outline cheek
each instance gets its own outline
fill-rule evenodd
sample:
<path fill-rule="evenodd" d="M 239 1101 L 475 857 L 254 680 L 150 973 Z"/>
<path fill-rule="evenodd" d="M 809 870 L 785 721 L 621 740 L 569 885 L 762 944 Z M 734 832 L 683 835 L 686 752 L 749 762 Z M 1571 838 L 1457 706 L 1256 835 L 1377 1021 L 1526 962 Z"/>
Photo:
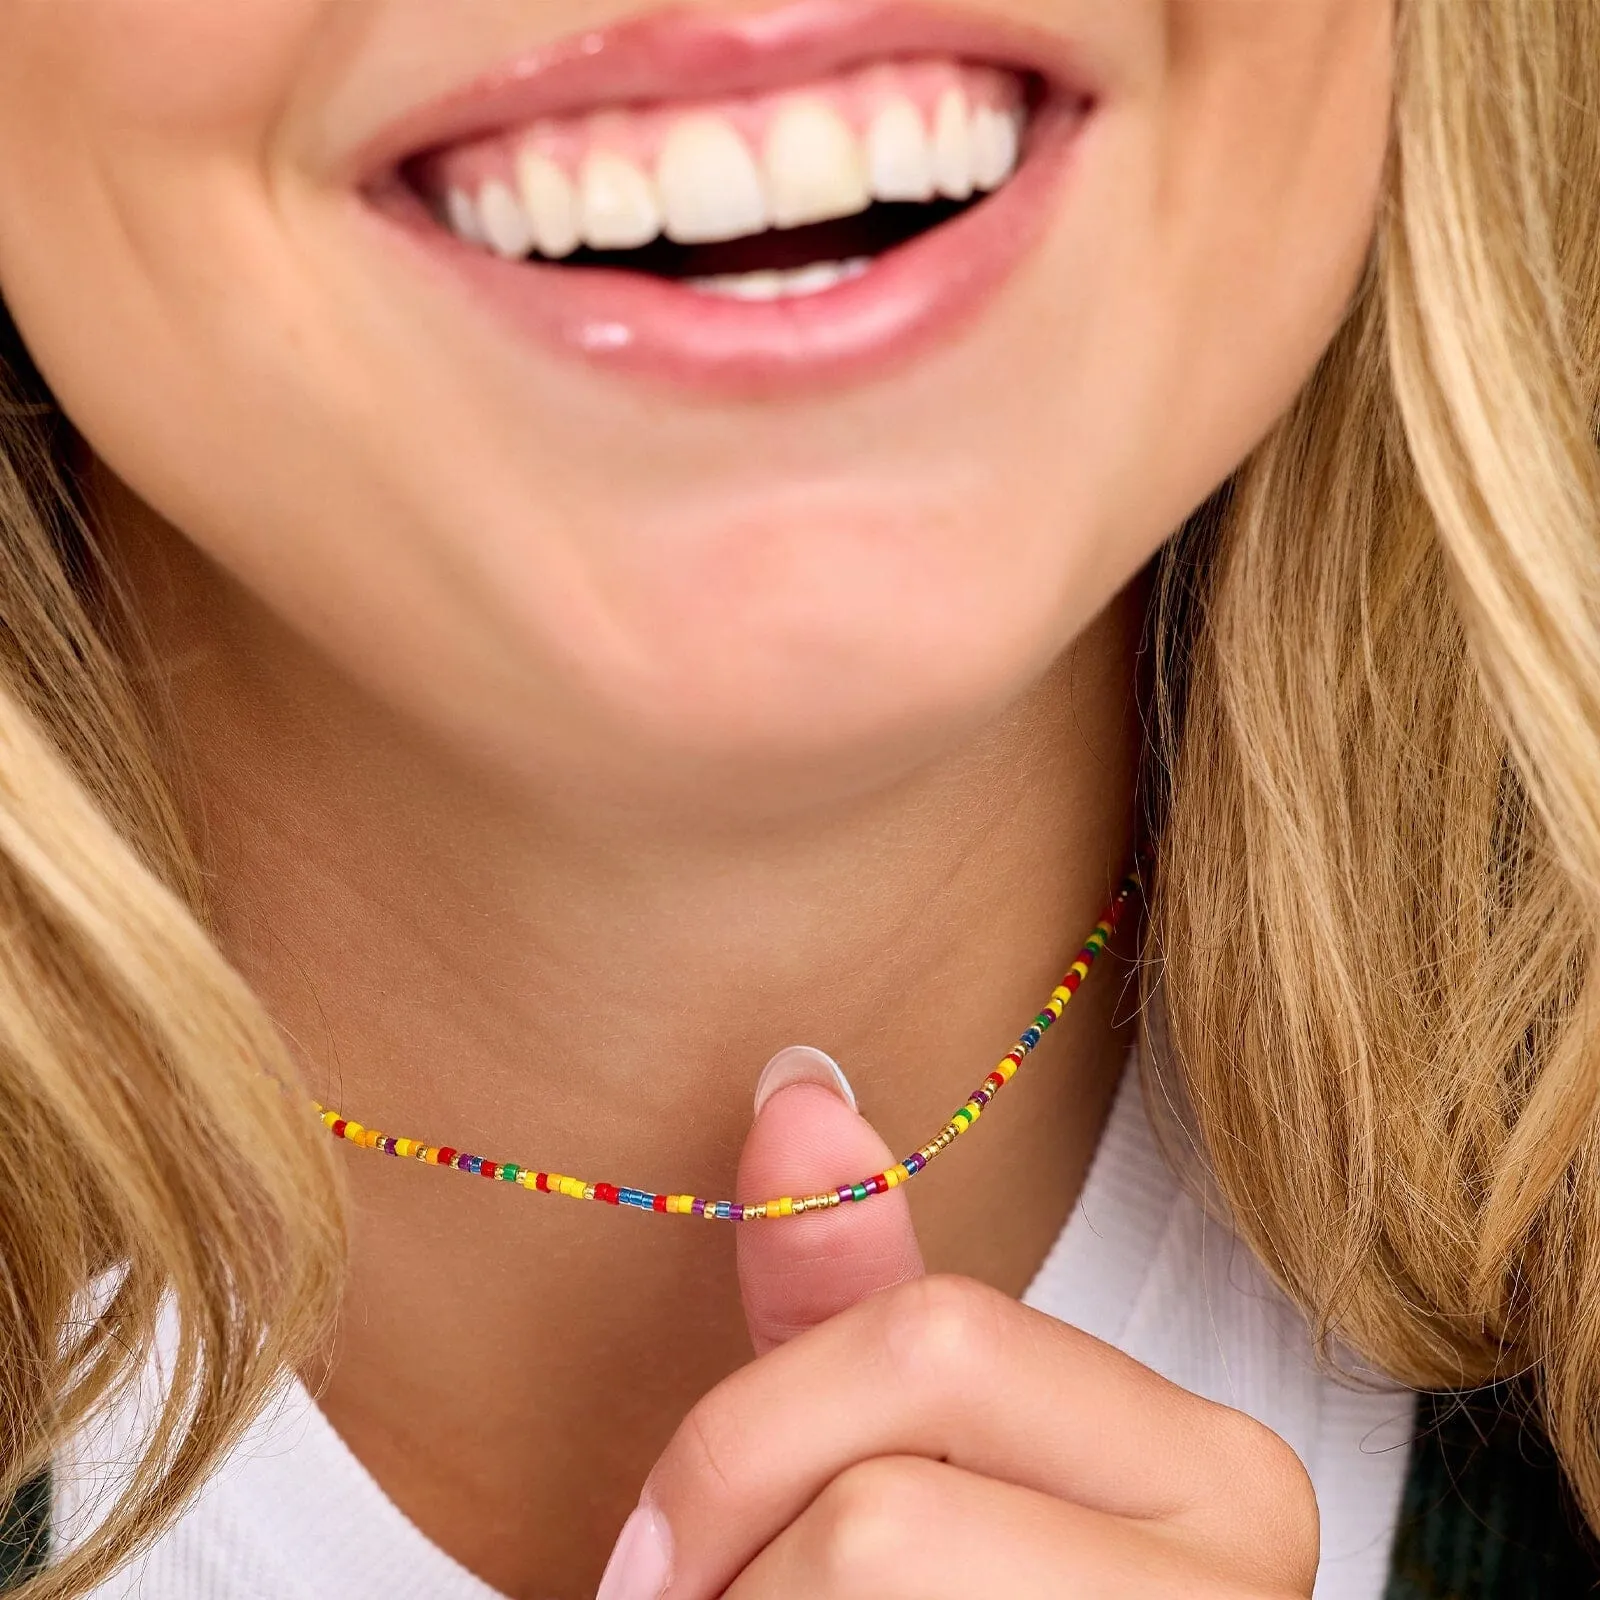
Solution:
<path fill-rule="evenodd" d="M 359 0 L 177 0 L 4 0 L 0 4 L 6 48 L 0 55 L 0 126 L 6 141 L 6 164 L 25 155 L 41 125 L 75 129 L 87 147 L 108 148 L 119 129 L 164 130 L 186 137 L 230 135 L 249 140 L 295 92 L 297 66 L 312 34 L 353 25 L 366 6 Z"/>
<path fill-rule="evenodd" d="M 1040 348 L 1062 351 L 1054 401 L 1042 400 L 1032 414 L 1066 429 L 1057 448 L 1093 482 L 1104 533 L 1144 553 L 1235 468 L 1291 403 L 1343 319 L 1368 257 L 1382 188 L 1392 108 L 1391 0 L 1171 0 L 1162 68 L 1106 114 L 1091 210 L 1102 222 L 1087 261 L 1062 274 L 1071 286 L 1040 333 Z"/>
<path fill-rule="evenodd" d="M 1388 140 L 1392 85 L 1392 0 L 1297 0 L 1291 5 L 1244 0 L 1178 0 L 1172 7 L 1164 146 L 1158 169 L 1161 220 L 1149 252 L 1168 280 L 1164 298 L 1205 344 L 1220 403 L 1267 408 L 1272 416 L 1286 403 L 1282 373 L 1325 345 L 1340 321 L 1370 245 Z"/>

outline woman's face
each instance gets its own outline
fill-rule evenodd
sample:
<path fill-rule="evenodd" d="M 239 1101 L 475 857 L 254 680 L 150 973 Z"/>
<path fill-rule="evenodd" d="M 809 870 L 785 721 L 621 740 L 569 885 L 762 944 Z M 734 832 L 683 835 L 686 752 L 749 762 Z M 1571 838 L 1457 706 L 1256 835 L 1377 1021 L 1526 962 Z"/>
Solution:
<path fill-rule="evenodd" d="M 1281 414 L 1336 328 L 1367 254 L 1387 138 L 1392 0 L 975 0 L 936 9 L 843 0 L 765 6 L 576 0 L 0 0 L 0 289 L 43 372 L 104 465 L 227 576 L 215 604 L 279 620 L 392 706 L 565 786 L 761 793 L 772 781 L 821 796 L 885 780 L 942 750 L 1024 691 Z"/>

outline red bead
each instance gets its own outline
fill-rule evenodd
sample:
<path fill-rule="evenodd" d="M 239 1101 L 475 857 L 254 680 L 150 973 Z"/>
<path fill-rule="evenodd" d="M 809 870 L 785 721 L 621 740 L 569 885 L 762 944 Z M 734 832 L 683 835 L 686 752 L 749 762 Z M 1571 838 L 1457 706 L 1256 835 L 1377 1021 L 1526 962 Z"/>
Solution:
<path fill-rule="evenodd" d="M 1070 993 L 1075 993 L 1081 981 L 1080 975 L 1076 972 L 1065 975 L 1062 986 Z"/>
<path fill-rule="evenodd" d="M 348 1124 L 345 1119 L 338 1119 L 331 1125 L 331 1131 L 334 1137 L 341 1139 L 345 1137 Z"/>
<path fill-rule="evenodd" d="M 665 1212 L 667 1208 L 666 1196 L 661 1194 L 657 1194 L 653 1196 L 652 1205 L 653 1210 L 659 1212 Z"/>
<path fill-rule="evenodd" d="M 449 1148 L 441 1148 L 438 1154 L 437 1164 L 441 1166 L 450 1166 L 454 1164 L 459 1152 Z"/>
<path fill-rule="evenodd" d="M 535 1186 L 538 1191 L 543 1192 L 549 1192 L 548 1181 L 548 1174 L 541 1171 L 535 1174 Z"/>
<path fill-rule="evenodd" d="M 597 1183 L 594 1187 L 595 1199 L 614 1206 L 619 1204 L 619 1191 L 616 1186 L 606 1183 Z"/>
<path fill-rule="evenodd" d="M 1005 1080 L 998 1072 L 991 1072 L 984 1081 L 984 1087 L 990 1088 L 997 1091 L 1004 1085 Z"/>
<path fill-rule="evenodd" d="M 489 1179 L 497 1179 L 500 1168 L 500 1163 L 492 1162 L 486 1159 L 481 1162 L 480 1175 Z"/>
<path fill-rule="evenodd" d="M 877 1194 L 887 1192 L 887 1181 L 885 1175 L 879 1174 L 867 1179 L 864 1186 L 868 1193 Z"/>

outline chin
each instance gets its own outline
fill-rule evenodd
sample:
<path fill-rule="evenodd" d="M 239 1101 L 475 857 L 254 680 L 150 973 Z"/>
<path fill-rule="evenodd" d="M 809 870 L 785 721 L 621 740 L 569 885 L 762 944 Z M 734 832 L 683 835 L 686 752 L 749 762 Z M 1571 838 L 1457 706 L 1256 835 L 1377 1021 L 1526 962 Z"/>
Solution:
<path fill-rule="evenodd" d="M 931 539 L 924 522 L 914 540 L 880 523 L 863 526 L 849 539 L 835 520 L 825 536 L 812 529 L 739 547 L 747 556 L 740 562 L 682 563 L 662 570 L 642 561 L 609 588 L 609 624 L 570 644 L 589 682 L 610 749 L 644 757 L 653 782 L 674 772 L 683 780 L 733 784 L 742 795 L 777 789 L 792 800 L 820 801 L 894 783 L 959 748 L 1026 694 L 1090 617 L 1062 597 L 1074 591 L 1096 611 L 1107 597 L 1016 553 L 1015 561 L 971 530 L 949 529 Z"/>

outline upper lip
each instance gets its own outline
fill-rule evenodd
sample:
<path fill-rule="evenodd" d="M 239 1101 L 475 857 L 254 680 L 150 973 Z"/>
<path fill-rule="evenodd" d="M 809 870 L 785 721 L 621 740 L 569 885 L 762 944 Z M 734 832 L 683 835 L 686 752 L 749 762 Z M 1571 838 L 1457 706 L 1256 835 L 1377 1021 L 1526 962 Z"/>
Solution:
<path fill-rule="evenodd" d="M 476 79 L 402 115 L 357 154 L 356 167 L 363 182 L 379 178 L 426 151 L 506 131 L 542 117 L 568 115 L 630 102 L 709 98 L 778 89 L 816 79 L 880 57 L 944 55 L 1010 67 L 1038 78 L 1049 90 L 1089 102 L 1098 96 L 1090 65 L 1079 47 L 1048 33 L 960 10 L 887 0 L 796 0 L 778 7 L 733 13 L 673 9 L 565 38 L 505 61 Z"/>

